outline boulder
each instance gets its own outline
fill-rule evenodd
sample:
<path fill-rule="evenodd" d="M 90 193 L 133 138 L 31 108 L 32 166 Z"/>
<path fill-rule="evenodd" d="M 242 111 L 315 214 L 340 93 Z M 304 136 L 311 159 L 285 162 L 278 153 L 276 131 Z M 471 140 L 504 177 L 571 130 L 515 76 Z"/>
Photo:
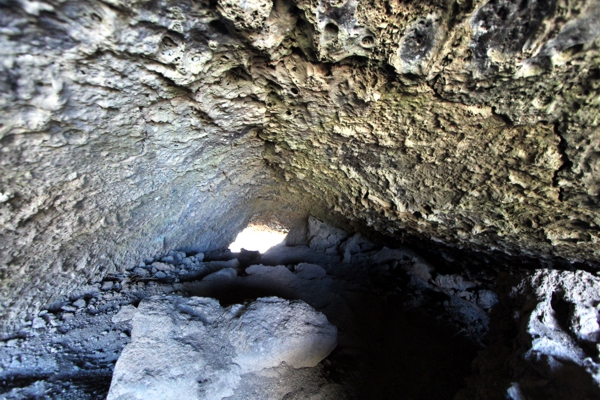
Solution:
<path fill-rule="evenodd" d="M 311 216 L 308 220 L 308 231 L 309 247 L 315 250 L 324 250 L 327 252 L 335 252 L 341 241 L 347 238 L 348 233 L 340 229 L 334 227 L 318 219 Z"/>
<path fill-rule="evenodd" d="M 337 346 L 337 329 L 327 321 L 326 317 L 301 301 L 289 301 L 274 297 L 260 298 L 250 304 L 236 304 L 223 309 L 215 299 L 196 297 L 184 298 L 176 296 L 153 296 L 141 302 L 133 318 L 132 341 L 126 347 L 116 364 L 108 396 L 108 400 L 125 399 L 219 399 L 233 395 L 245 374 L 279 366 L 283 363 L 294 368 L 314 367 Z"/>

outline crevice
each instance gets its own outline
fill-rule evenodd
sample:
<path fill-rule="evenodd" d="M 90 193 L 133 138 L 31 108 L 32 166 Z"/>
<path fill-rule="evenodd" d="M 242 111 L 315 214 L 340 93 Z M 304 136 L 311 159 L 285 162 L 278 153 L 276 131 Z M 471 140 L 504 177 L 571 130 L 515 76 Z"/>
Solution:
<path fill-rule="evenodd" d="M 560 130 L 561 122 L 556 122 L 554 125 L 554 131 L 555 135 L 559 138 L 558 150 L 561 156 L 562 165 L 558 169 L 554 171 L 552 182 L 553 187 L 559 187 L 559 201 L 564 202 L 564 189 L 559 186 L 559 181 L 562 177 L 561 175 L 567 174 L 571 169 L 573 164 L 569 159 L 567 155 L 567 149 L 568 145 L 565 139 L 561 134 Z"/>

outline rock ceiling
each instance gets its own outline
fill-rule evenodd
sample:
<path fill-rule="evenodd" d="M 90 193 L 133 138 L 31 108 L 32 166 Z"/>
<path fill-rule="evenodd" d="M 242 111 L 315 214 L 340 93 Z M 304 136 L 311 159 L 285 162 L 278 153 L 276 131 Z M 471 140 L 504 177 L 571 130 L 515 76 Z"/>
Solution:
<path fill-rule="evenodd" d="M 397 238 L 418 238 L 460 248 L 592 263 L 600 262 L 600 51 L 600 4 L 594 0 L 388 1 L 221 0 L 213 1 L 21 1 L 0 3 L 0 132 L 1 316 L 17 318 L 86 281 L 132 264 L 142 256 L 193 246 L 214 248 L 226 246 L 254 213 L 275 212 L 290 220 L 309 213 L 332 222 Z"/>

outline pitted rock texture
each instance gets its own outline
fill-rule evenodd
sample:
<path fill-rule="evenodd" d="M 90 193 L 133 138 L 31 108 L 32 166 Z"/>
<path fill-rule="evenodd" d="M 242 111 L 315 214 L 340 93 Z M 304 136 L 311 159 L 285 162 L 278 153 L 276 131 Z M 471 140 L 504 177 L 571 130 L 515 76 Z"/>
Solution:
<path fill-rule="evenodd" d="M 125 348 L 115 367 L 108 399 L 176 399 L 187 398 L 220 399 L 234 395 L 244 375 L 278 367 L 283 363 L 295 368 L 313 367 L 330 354 L 337 344 L 337 329 L 327 321 L 326 317 L 301 301 L 287 301 L 276 297 L 260 298 L 250 304 L 239 304 L 223 309 L 215 299 L 194 297 L 184 298 L 175 296 L 163 297 L 156 296 L 143 300 L 133 318 L 132 340 Z"/>
<path fill-rule="evenodd" d="M 292 219 L 303 210 L 335 224 L 398 238 L 419 238 L 462 248 L 598 264 L 600 173 L 599 89 L 600 85 L 600 5 L 595 1 L 373 1 L 184 1 L 19 1 L 0 3 L 0 138 L 2 145 L 0 184 L 2 321 L 17 321 L 76 286 L 132 264 L 141 254 L 160 254 L 201 243 L 208 248 L 225 247 L 253 214 L 268 210 Z"/>

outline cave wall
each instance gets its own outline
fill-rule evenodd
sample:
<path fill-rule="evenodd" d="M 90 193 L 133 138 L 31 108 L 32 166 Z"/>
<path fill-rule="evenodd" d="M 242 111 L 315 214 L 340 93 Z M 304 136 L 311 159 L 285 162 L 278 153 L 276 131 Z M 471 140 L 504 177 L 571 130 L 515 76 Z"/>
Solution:
<path fill-rule="evenodd" d="M 169 1 L 21 1 L 0 2 L 0 122 L 1 320 L 19 319 L 77 285 L 130 266 L 144 257 L 183 247 L 215 248 L 225 246 L 255 211 L 309 212 L 326 220 L 374 230 L 397 239 L 416 237 L 462 248 L 594 263 L 599 261 L 600 131 L 598 127 L 600 100 L 600 5 L 594 1 L 370 1 Z"/>
<path fill-rule="evenodd" d="M 240 93 L 229 99 L 217 83 L 232 68 L 225 50 L 213 54 L 206 42 L 191 45 L 196 51 L 186 53 L 185 63 L 195 78 L 178 80 L 170 63 L 183 56 L 174 41 L 182 39 L 171 28 L 173 12 L 159 4 L 154 11 L 140 5 L 131 10 L 118 10 L 98 2 L 62 2 L 51 4 L 26 2 L 3 4 L 0 14 L 2 28 L 1 117 L 2 156 L 1 193 L 1 319 L 21 317 L 83 283 L 136 264 L 142 259 L 177 248 L 216 248 L 228 245 L 256 208 L 269 208 L 277 192 L 264 168 L 262 140 L 256 138 L 255 127 L 264 124 L 264 108 L 240 99 Z M 185 28 L 204 39 L 203 34 L 220 36 L 202 19 Z M 198 32 L 196 25 L 210 30 Z"/>

